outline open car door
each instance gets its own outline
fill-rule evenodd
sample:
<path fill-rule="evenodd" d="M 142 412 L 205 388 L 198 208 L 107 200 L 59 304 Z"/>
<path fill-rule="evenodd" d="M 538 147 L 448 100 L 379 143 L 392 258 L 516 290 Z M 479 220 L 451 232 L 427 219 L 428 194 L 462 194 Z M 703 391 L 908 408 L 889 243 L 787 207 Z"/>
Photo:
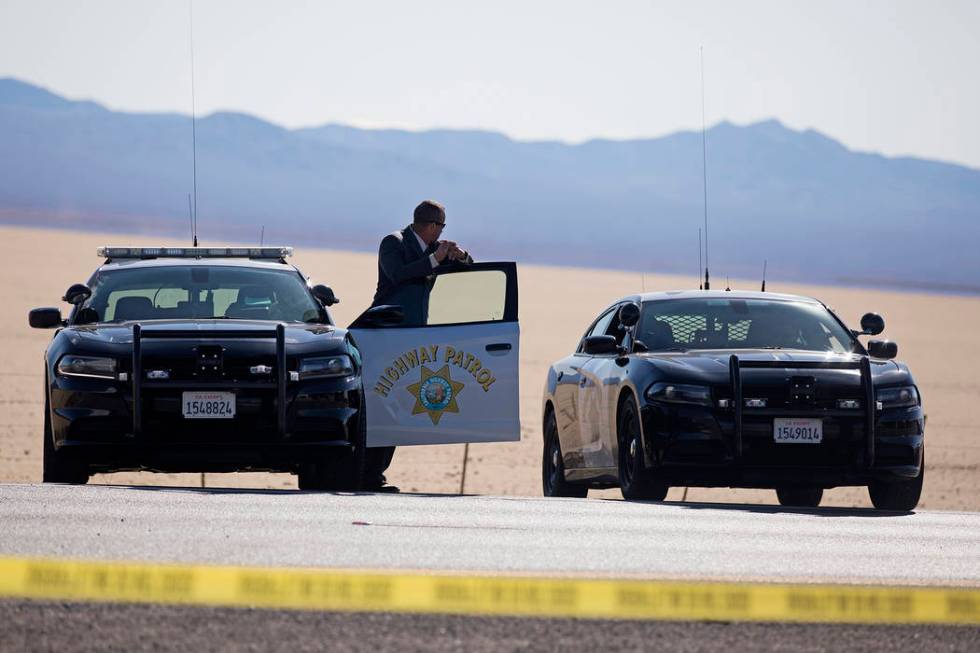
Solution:
<path fill-rule="evenodd" d="M 519 441 L 520 437 L 519 408 L 519 355 L 518 290 L 516 264 L 488 262 L 435 270 L 431 290 L 428 282 L 409 289 L 402 300 L 394 296 L 391 306 L 377 306 L 363 313 L 349 328 L 361 356 L 366 409 L 367 439 L 368 447 L 477 442 Z"/>

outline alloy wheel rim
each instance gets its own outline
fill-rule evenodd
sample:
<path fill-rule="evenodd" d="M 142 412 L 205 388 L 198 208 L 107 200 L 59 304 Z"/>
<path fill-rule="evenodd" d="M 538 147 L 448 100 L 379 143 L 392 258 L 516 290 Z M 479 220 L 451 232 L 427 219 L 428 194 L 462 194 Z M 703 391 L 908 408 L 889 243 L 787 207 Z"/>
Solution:
<path fill-rule="evenodd" d="M 549 430 L 548 437 L 551 442 L 550 455 L 545 458 L 545 463 L 547 467 L 546 481 L 548 486 L 548 494 L 553 493 L 558 481 L 558 472 L 559 448 L 558 444 L 555 440 L 556 436 L 550 428 Z"/>
<path fill-rule="evenodd" d="M 635 433 L 635 425 L 632 413 L 628 413 L 624 422 L 624 430 L 629 443 L 626 448 L 626 454 L 623 468 L 623 484 L 627 486 L 632 485 L 636 461 L 637 439 Z"/>
<path fill-rule="evenodd" d="M 560 468 L 558 462 L 560 459 L 559 448 L 557 444 L 554 444 L 552 448 L 552 461 L 550 478 L 551 480 L 551 488 L 553 489 L 558 486 L 560 472 Z"/>

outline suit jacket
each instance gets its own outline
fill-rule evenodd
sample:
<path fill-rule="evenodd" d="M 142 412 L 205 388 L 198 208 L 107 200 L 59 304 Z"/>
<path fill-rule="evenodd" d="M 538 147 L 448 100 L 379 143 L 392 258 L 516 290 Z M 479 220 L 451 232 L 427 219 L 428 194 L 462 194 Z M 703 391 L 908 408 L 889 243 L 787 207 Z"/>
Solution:
<path fill-rule="evenodd" d="M 424 324 L 428 309 L 428 297 L 433 281 L 432 276 L 433 270 L 429 257 L 438 247 L 438 243 L 433 243 L 423 250 L 420 246 L 411 225 L 385 236 L 379 247 L 378 270 L 378 283 L 372 306 L 387 304 L 401 305 L 405 312 L 405 324 Z M 468 255 L 466 262 L 472 263 L 472 259 Z"/>
<path fill-rule="evenodd" d="M 379 248 L 378 265 L 378 283 L 372 306 L 383 305 L 396 289 L 407 284 L 417 284 L 424 281 L 433 272 L 429 257 L 438 247 L 435 243 L 423 251 L 410 225 L 405 228 L 387 235 L 382 240 Z"/>

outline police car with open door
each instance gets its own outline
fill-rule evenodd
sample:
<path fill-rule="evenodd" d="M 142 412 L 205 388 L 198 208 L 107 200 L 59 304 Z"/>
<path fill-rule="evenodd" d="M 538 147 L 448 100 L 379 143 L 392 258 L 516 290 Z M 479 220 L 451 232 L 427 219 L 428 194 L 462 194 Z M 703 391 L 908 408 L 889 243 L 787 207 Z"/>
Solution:
<path fill-rule="evenodd" d="M 72 306 L 66 319 L 58 308 L 35 308 L 29 315 L 30 326 L 56 330 L 44 356 L 44 482 L 86 483 L 91 474 L 124 470 L 189 472 L 275 471 L 297 473 L 301 489 L 358 489 L 362 486 L 366 446 L 519 440 L 517 373 L 518 344 L 516 267 L 512 264 L 481 263 L 466 269 L 439 269 L 432 279 L 428 315 L 405 323 L 397 306 L 367 310 L 352 331 L 335 326 L 328 309 L 339 301 L 329 287 L 312 284 L 287 260 L 292 248 L 164 248 L 104 247 L 98 251 L 106 260 L 85 284 L 73 284 L 62 298 Z"/>

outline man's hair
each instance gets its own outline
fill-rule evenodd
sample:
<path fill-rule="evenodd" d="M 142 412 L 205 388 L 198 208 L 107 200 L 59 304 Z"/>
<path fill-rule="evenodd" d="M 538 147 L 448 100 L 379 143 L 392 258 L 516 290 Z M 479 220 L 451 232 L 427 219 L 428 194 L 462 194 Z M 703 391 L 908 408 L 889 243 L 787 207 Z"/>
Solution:
<path fill-rule="evenodd" d="M 414 209 L 414 223 L 418 224 L 440 222 L 445 222 L 446 215 L 444 206 L 437 202 L 430 200 L 424 200 Z"/>

